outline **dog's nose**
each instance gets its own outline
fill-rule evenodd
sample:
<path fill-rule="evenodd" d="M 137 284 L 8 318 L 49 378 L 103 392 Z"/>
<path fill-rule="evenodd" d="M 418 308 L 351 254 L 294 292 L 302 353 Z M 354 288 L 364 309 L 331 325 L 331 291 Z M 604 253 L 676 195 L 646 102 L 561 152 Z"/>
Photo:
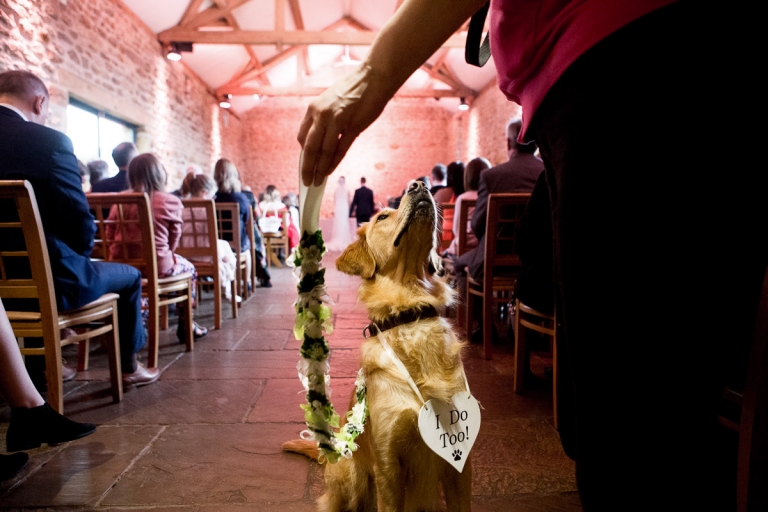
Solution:
<path fill-rule="evenodd" d="M 415 180 L 417 181 L 412 181 L 410 185 L 409 184 L 408 193 L 411 194 L 416 193 L 423 190 L 427 190 L 425 184 L 421 181 Z"/>

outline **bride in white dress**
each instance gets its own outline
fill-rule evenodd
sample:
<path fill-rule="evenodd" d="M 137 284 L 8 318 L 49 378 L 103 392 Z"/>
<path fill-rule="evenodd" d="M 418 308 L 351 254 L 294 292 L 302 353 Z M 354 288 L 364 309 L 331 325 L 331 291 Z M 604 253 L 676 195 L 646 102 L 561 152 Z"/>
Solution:
<path fill-rule="evenodd" d="M 334 216 L 330 240 L 326 240 L 326 246 L 329 251 L 343 251 L 353 241 L 350 229 L 349 214 L 349 194 L 345 183 L 345 179 L 342 175 L 339 179 L 335 194 Z"/>

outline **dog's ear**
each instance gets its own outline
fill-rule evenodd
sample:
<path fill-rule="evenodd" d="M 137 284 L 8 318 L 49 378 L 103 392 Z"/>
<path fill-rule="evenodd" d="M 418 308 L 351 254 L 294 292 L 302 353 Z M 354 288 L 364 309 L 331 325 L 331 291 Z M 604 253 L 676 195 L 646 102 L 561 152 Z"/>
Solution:
<path fill-rule="evenodd" d="M 358 240 L 348 246 L 342 254 L 336 261 L 336 266 L 338 270 L 347 274 L 359 276 L 366 279 L 370 279 L 374 276 L 376 268 L 376 263 L 366 241 L 364 234 L 358 231 L 359 236 Z"/>

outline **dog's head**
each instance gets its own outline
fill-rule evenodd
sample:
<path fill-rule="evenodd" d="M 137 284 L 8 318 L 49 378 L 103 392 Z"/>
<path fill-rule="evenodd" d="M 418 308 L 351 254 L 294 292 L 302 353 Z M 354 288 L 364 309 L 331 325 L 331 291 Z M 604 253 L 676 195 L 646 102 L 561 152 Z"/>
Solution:
<path fill-rule="evenodd" d="M 385 285 L 378 288 L 379 295 L 386 295 L 395 288 L 439 288 L 437 279 L 441 266 L 436 250 L 439 239 L 439 227 L 437 211 L 431 194 L 422 182 L 415 181 L 410 183 L 398 209 L 384 209 L 357 231 L 358 239 L 346 249 L 336 262 L 337 268 L 345 273 L 362 277 L 364 284 L 370 285 L 375 281 L 392 284 L 389 288 Z M 395 299 L 393 306 L 396 310 L 407 306 L 402 297 Z M 441 293 L 437 293 L 443 302 L 435 305 L 441 306 L 450 301 Z M 362 297 L 370 308 L 372 301 Z"/>

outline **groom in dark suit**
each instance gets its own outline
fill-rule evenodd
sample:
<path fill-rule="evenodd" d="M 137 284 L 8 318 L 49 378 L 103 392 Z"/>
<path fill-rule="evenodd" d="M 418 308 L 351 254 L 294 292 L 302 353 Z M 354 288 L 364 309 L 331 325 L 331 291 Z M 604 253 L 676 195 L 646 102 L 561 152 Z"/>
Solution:
<path fill-rule="evenodd" d="M 34 190 L 48 248 L 58 308 L 63 311 L 78 308 L 110 292 L 119 294 L 118 309 L 121 357 L 124 383 L 142 385 L 156 381 L 159 376 L 159 369 L 147 369 L 137 361 L 136 353 L 147 343 L 141 317 L 141 273 L 133 267 L 115 263 L 90 261 L 95 231 L 94 221 L 81 185 L 79 171 L 71 140 L 64 134 L 44 126 L 48 116 L 49 94 L 45 84 L 31 72 L 15 70 L 0 73 L 0 180 L 29 180 Z"/>
<path fill-rule="evenodd" d="M 349 214 L 350 218 L 354 213 L 356 217 L 358 226 L 369 221 L 375 210 L 374 201 L 374 195 L 372 190 L 366 187 L 366 179 L 362 176 L 360 180 L 361 185 L 360 188 L 356 189 L 350 208 Z"/>

